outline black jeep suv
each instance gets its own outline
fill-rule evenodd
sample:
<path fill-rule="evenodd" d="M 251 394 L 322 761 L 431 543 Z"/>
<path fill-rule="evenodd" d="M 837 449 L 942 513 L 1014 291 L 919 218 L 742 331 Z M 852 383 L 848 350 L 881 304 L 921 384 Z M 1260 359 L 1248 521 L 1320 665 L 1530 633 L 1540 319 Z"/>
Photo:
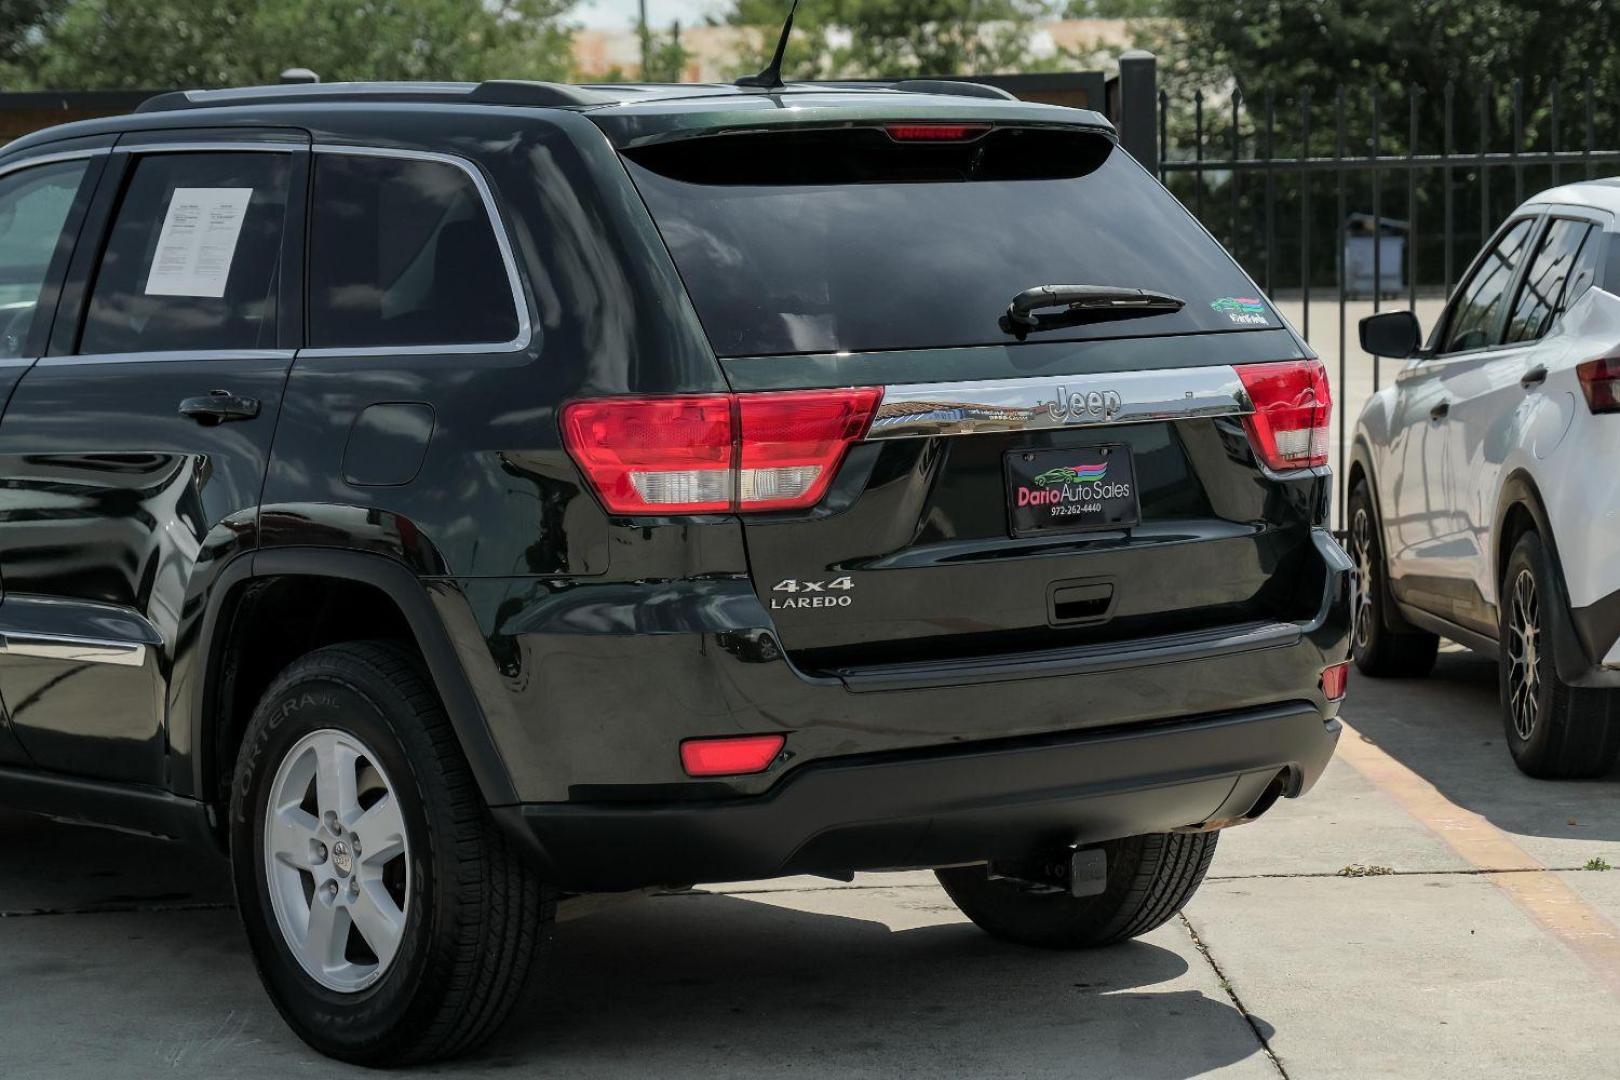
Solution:
<path fill-rule="evenodd" d="M 270 996 L 299 1035 L 328 1055 L 378 1065 L 448 1056 L 491 1034 L 539 963 L 558 900 L 575 894 L 803 874 L 932 867 L 963 912 L 995 936 L 1046 947 L 1096 946 L 1149 931 L 1185 904 L 1208 867 L 1218 832 L 1312 786 L 1334 749 L 1347 646 L 1351 566 L 1326 531 L 1328 391 L 1321 364 L 1214 240 L 1122 149 L 1101 117 L 948 84 L 757 87 L 482 84 L 299 86 L 164 94 L 128 117 L 78 123 L 24 137 L 0 152 L 0 698 L 0 802 L 47 814 L 223 847 L 230 854 L 241 915 Z"/>

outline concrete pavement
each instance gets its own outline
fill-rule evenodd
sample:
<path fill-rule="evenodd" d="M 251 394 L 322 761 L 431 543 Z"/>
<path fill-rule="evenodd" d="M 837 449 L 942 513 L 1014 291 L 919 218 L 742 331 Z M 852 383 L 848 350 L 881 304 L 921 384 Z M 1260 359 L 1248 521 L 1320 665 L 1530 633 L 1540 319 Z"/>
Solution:
<path fill-rule="evenodd" d="M 514 1073 L 591 1077 L 1072 1076 L 1180 1080 L 1195 1077 L 1613 1077 L 1620 1057 L 1620 987 L 1608 952 L 1620 914 L 1620 872 L 1580 870 L 1593 858 L 1620 867 L 1620 782 L 1542 783 L 1518 775 L 1502 746 L 1491 665 L 1453 649 L 1430 680 L 1384 684 L 1353 677 L 1346 717 L 1356 734 L 1314 793 L 1224 837 L 1210 879 L 1182 918 L 1129 945 L 1087 954 L 1055 955 L 996 944 L 965 923 L 927 874 L 867 875 L 850 884 L 800 878 L 651 898 L 564 923 L 544 997 L 478 1057 L 431 1073 L 472 1078 Z M 260 990 L 230 907 L 222 866 L 162 844 L 19 817 L 0 817 L 0 1078 L 361 1076 L 310 1053 L 288 1033 Z M 1479 852 L 1502 853 L 1514 866 L 1480 865 Z"/>

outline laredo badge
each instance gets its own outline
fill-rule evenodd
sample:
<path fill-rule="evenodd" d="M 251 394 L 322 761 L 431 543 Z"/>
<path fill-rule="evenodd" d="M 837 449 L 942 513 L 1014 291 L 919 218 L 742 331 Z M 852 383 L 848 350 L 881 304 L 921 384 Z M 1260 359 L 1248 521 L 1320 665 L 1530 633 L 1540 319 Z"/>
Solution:
<path fill-rule="evenodd" d="M 772 587 L 772 591 L 792 594 L 805 593 L 822 595 L 792 595 L 785 597 L 771 597 L 769 606 L 772 611 L 799 608 L 851 607 L 852 597 L 848 594 L 855 588 L 851 578 L 846 575 L 828 581 L 816 580 L 785 579 Z M 828 590 L 838 590 L 842 595 L 834 594 Z"/>
<path fill-rule="evenodd" d="M 1210 306 L 1214 311 L 1226 314 L 1230 321 L 1244 325 L 1269 326 L 1264 302 L 1257 297 L 1221 297 L 1210 302 Z"/>

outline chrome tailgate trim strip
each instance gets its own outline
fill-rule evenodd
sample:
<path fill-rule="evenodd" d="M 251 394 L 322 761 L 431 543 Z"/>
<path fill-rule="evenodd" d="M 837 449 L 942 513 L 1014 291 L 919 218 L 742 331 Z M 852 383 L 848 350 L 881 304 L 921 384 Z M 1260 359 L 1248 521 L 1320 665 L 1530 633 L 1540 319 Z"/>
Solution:
<path fill-rule="evenodd" d="M 1068 376 L 887 386 L 867 439 L 886 439 L 1054 429 L 1251 414 L 1254 406 L 1231 365 Z"/>

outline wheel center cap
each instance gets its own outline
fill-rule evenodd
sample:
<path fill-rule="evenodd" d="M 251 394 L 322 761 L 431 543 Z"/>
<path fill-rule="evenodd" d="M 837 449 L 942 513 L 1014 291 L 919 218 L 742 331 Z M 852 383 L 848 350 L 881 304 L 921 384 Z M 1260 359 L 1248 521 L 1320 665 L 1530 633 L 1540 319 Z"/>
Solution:
<path fill-rule="evenodd" d="M 351 853 L 346 843 L 342 841 L 336 841 L 332 849 L 332 860 L 337 873 L 341 876 L 346 877 L 352 872 L 353 864 Z"/>

